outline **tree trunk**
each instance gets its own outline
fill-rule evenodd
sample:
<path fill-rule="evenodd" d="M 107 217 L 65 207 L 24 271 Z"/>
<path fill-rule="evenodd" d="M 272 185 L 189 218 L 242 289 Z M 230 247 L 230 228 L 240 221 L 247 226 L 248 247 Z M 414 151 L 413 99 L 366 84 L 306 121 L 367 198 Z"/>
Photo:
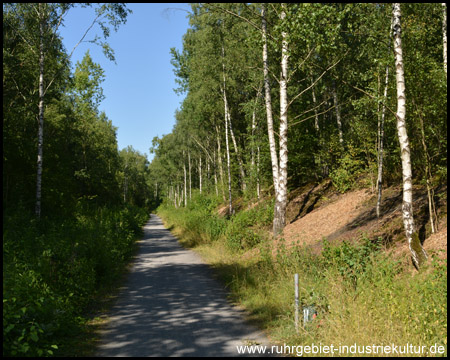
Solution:
<path fill-rule="evenodd" d="M 314 126 L 316 130 L 316 131 L 318 134 L 320 130 L 319 125 L 319 121 L 318 112 L 316 106 L 317 101 L 316 99 L 314 85 L 311 90 L 312 90 L 312 96 L 314 108 L 315 120 Z M 311 84 L 315 83 L 314 82 L 313 76 L 311 74 Z"/>
<path fill-rule="evenodd" d="M 199 160 L 199 188 L 201 194 L 202 192 L 202 161 L 201 161 L 202 159 L 200 155 Z"/>
<path fill-rule="evenodd" d="M 226 112 L 227 110 L 225 106 L 225 130 L 226 150 L 227 161 L 228 181 L 229 202 L 229 214 L 232 215 L 232 199 L 231 178 L 230 159 L 229 145 L 228 136 L 228 126 L 227 121 L 228 123 L 228 117 Z"/>
<path fill-rule="evenodd" d="M 422 144 L 424 152 L 425 162 L 426 165 L 425 172 L 427 190 L 429 209 L 429 213 L 431 229 L 432 233 L 436 232 L 437 219 L 434 202 L 433 197 L 434 199 L 434 192 L 431 185 L 432 174 L 431 171 L 431 163 L 428 152 L 426 143 L 425 134 L 424 124 L 423 119 L 421 115 L 419 115 L 420 124 L 421 126 Z M 436 223 L 434 222 L 436 218 Z"/>
<path fill-rule="evenodd" d="M 258 200 L 260 195 L 260 191 L 259 186 L 260 186 L 259 179 L 259 144 L 257 148 L 256 170 L 255 167 L 255 148 L 256 143 L 255 139 L 257 127 L 256 115 L 256 111 L 258 103 L 258 100 L 261 94 L 261 86 L 257 92 L 255 100 L 254 108 L 252 114 L 252 125 L 251 136 L 252 140 L 251 147 L 251 163 L 252 183 L 252 187 L 254 183 L 253 179 L 257 178 L 256 179 L 256 189 Z"/>
<path fill-rule="evenodd" d="M 227 113 L 228 115 L 228 122 L 230 130 L 230 133 L 235 150 L 236 156 L 237 156 L 240 174 L 242 189 L 244 192 L 246 189 L 245 172 L 244 170 L 243 163 L 237 144 L 232 127 L 231 118 L 229 108 L 228 109 Z M 226 101 L 226 106 L 228 106 L 228 104 Z"/>
<path fill-rule="evenodd" d="M 409 142 L 405 122 L 406 108 L 405 85 L 403 62 L 401 36 L 401 23 L 400 25 L 401 12 L 400 3 L 393 3 L 393 22 L 394 44 L 396 75 L 397 91 L 397 127 L 401 153 L 403 184 L 403 203 L 402 207 L 403 219 L 406 237 L 411 252 L 414 265 L 419 268 L 423 262 L 427 259 L 427 255 L 422 246 L 414 225 L 413 208 L 412 199 L 413 195 L 412 186 L 412 174 Z"/>
<path fill-rule="evenodd" d="M 279 157 L 280 161 L 279 166 L 279 175 L 278 189 L 275 202 L 273 228 L 273 232 L 274 236 L 280 233 L 284 228 L 286 224 L 287 191 L 287 174 L 288 154 L 287 141 L 288 119 L 287 113 L 288 107 L 287 87 L 288 57 L 288 50 L 287 33 L 283 31 L 282 34 L 282 52 L 281 67 L 280 90 L 280 150 Z M 283 9 L 280 16 L 282 21 L 286 18 L 286 14 L 284 10 L 285 4 L 282 4 Z"/>
<path fill-rule="evenodd" d="M 378 155 L 378 167 L 377 190 L 378 194 L 376 210 L 377 215 L 378 219 L 380 215 L 380 210 L 382 195 L 382 180 L 383 158 L 384 131 L 385 109 L 386 109 L 385 104 L 387 97 L 388 86 L 389 72 L 389 68 L 390 67 L 386 66 L 386 72 L 384 93 L 383 98 L 384 100 L 382 106 L 381 114 L 381 118 L 379 126 L 379 132 Z"/>
<path fill-rule="evenodd" d="M 223 75 L 223 90 L 222 88 L 223 94 L 224 105 L 225 121 L 225 129 L 226 151 L 227 161 L 228 179 L 229 201 L 229 212 L 232 216 L 232 201 L 231 180 L 230 157 L 229 145 L 228 134 L 228 121 L 230 117 L 228 113 L 229 110 L 227 102 L 226 94 L 226 90 L 225 65 L 222 61 Z M 222 59 L 224 56 L 224 49 L 222 45 Z"/>
<path fill-rule="evenodd" d="M 219 174 L 220 176 L 221 186 L 223 199 L 224 203 L 226 201 L 226 197 L 224 187 L 224 179 L 222 161 L 221 150 L 220 139 L 220 135 L 218 127 L 216 126 L 217 139 L 218 155 Z"/>
<path fill-rule="evenodd" d="M 257 176 L 257 198 L 260 199 L 261 188 L 260 181 L 260 147 L 258 144 L 257 151 L 257 162 L 256 166 Z"/>
<path fill-rule="evenodd" d="M 191 168 L 191 162 L 190 153 L 188 150 L 188 163 L 189 179 L 189 199 L 193 198 L 192 197 L 192 185 Z"/>
<path fill-rule="evenodd" d="M 38 141 L 37 170 L 36 193 L 36 198 L 35 213 L 38 219 L 40 218 L 41 212 L 41 197 L 42 181 L 43 159 L 43 137 L 44 115 L 44 45 L 44 36 L 45 16 L 43 7 L 46 5 L 39 2 L 39 11 L 40 21 L 39 27 L 40 31 L 39 36 L 39 108 Z"/>
<path fill-rule="evenodd" d="M 231 137 L 234 147 L 238 162 L 239 166 L 240 175 L 241 181 L 242 189 L 244 192 L 246 188 L 245 175 L 243 164 L 237 144 L 232 127 L 230 110 L 227 99 L 226 92 L 226 81 L 225 70 L 224 57 L 225 57 L 223 44 L 222 47 L 222 53 L 223 85 L 223 95 L 225 110 L 226 115 Z"/>
<path fill-rule="evenodd" d="M 220 195 L 219 194 L 218 189 L 217 169 L 216 153 L 215 148 L 213 152 L 213 156 L 214 164 L 213 162 L 214 170 L 214 180 L 216 196 Z"/>
<path fill-rule="evenodd" d="M 443 21 L 442 25 L 443 39 L 443 57 L 444 69 L 447 76 L 447 24 L 446 7 L 446 3 L 442 3 L 443 11 Z"/>
<path fill-rule="evenodd" d="M 275 196 L 277 195 L 278 189 L 278 160 L 275 141 L 273 125 L 273 120 L 272 107 L 269 76 L 268 53 L 267 46 L 267 24 L 265 18 L 265 7 L 263 3 L 261 6 L 262 28 L 263 52 L 263 73 L 264 77 L 265 97 L 266 110 L 269 144 L 271 159 L 273 180 Z"/>
<path fill-rule="evenodd" d="M 343 146 L 343 138 L 342 125 L 341 116 L 340 107 L 337 95 L 336 84 L 335 86 L 335 81 L 333 81 L 333 88 L 332 86 L 333 97 L 336 114 L 336 119 L 338 127 L 339 137 L 339 141 L 341 146 Z"/>
<path fill-rule="evenodd" d="M 184 206 L 187 207 L 187 173 L 185 161 L 185 153 L 183 150 L 183 161 L 184 179 Z"/>

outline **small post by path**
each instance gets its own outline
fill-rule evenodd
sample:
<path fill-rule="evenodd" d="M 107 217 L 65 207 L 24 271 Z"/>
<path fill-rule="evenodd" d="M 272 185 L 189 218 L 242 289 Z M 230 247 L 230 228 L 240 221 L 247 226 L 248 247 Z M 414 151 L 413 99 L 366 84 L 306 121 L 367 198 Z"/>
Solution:
<path fill-rule="evenodd" d="M 299 289 L 298 278 L 298 274 L 296 273 L 294 277 L 295 279 L 295 328 L 297 333 L 299 332 L 299 328 L 298 324 L 299 318 Z"/>

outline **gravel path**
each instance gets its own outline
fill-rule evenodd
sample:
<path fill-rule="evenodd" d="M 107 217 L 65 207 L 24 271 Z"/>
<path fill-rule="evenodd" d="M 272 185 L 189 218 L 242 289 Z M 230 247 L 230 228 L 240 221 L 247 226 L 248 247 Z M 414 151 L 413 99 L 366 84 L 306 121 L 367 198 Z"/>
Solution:
<path fill-rule="evenodd" d="M 125 287 L 121 289 L 119 299 L 110 314 L 110 320 L 104 331 L 97 355 L 108 356 L 239 356 L 236 346 L 255 344 L 269 345 L 262 332 L 245 323 L 243 312 L 227 302 L 225 290 L 221 284 L 213 279 L 211 270 L 197 254 L 180 246 L 174 236 L 164 227 L 160 218 L 152 214 L 144 229 L 144 236 L 137 256 Z"/>

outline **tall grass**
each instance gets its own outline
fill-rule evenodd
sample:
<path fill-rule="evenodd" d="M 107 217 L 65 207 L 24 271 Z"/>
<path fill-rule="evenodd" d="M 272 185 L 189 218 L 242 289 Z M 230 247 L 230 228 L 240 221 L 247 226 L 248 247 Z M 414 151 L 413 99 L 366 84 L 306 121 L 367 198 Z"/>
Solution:
<path fill-rule="evenodd" d="M 133 251 L 133 244 L 144 221 L 148 219 L 148 214 L 143 210 L 132 207 L 118 208 L 101 208 L 90 211 L 81 206 L 71 219 L 43 219 L 39 221 L 22 211 L 4 217 L 3 236 L 3 356 L 41 356 L 58 355 L 69 338 L 78 332 L 84 321 L 83 315 L 98 291 L 108 286 L 115 280 Z"/>
<path fill-rule="evenodd" d="M 296 345 L 352 345 L 367 346 L 394 345 L 403 346 L 409 344 L 428 347 L 437 344 L 447 347 L 447 262 L 436 258 L 428 263 L 419 273 L 413 272 L 403 263 L 388 255 L 381 245 L 366 238 L 360 241 L 329 244 L 325 239 L 322 251 L 313 253 L 307 248 L 298 245 L 288 249 L 282 246 L 274 249 L 268 232 L 263 230 L 267 224 L 271 206 L 267 203 L 248 211 L 243 211 L 228 219 L 219 217 L 212 207 L 205 209 L 197 203 L 189 208 L 175 209 L 169 206 L 160 209 L 160 213 L 185 244 L 196 248 L 215 269 L 231 292 L 232 299 L 245 306 L 250 313 L 250 319 L 267 330 L 271 339 L 281 344 Z M 300 274 L 300 306 L 314 305 L 319 316 L 296 332 L 294 324 L 294 273 Z M 209 235 L 215 223 L 220 224 L 214 236 Z M 258 225 L 258 218 L 264 219 L 263 225 Z"/>

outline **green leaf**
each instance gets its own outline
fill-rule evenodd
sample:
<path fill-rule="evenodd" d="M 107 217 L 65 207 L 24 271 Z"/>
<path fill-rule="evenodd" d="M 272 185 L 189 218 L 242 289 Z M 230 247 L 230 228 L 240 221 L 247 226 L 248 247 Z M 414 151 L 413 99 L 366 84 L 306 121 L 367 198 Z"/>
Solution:
<path fill-rule="evenodd" d="M 39 338 L 36 333 L 30 333 L 30 336 L 31 340 L 35 341 L 33 342 L 38 342 Z"/>

